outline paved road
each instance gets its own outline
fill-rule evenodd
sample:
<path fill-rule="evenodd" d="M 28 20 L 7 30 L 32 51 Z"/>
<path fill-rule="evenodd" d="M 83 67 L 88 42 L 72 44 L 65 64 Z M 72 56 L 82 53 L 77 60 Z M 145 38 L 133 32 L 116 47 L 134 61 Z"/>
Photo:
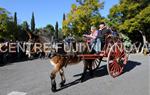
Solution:
<path fill-rule="evenodd" d="M 52 93 L 50 89 L 51 88 L 50 83 L 49 73 L 52 69 L 52 67 L 48 60 L 43 59 L 43 60 L 39 59 L 15 63 L 2 67 L 0 67 L 0 95 L 150 95 L 150 92 L 148 92 L 150 89 L 150 57 L 137 54 L 139 55 L 132 55 L 130 56 L 128 65 L 126 66 L 124 74 L 116 78 L 112 78 L 107 74 L 106 67 L 104 61 L 102 64 L 102 68 L 101 68 L 94 73 L 94 78 L 90 78 L 87 74 L 87 79 L 84 83 L 79 83 L 78 79 L 79 79 L 82 72 L 83 65 L 81 64 L 69 66 L 65 69 L 65 72 L 67 80 L 67 86 L 61 89 L 57 88 L 60 90 L 58 92 Z M 60 81 L 59 76 L 57 76 L 57 83 L 61 82 Z"/>

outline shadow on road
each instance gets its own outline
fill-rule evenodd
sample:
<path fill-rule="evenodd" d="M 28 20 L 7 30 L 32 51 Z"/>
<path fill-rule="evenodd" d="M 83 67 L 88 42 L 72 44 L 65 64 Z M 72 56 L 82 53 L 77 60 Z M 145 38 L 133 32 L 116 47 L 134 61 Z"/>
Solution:
<path fill-rule="evenodd" d="M 107 69 L 107 65 L 104 65 L 98 68 L 98 69 L 93 72 L 93 77 L 90 76 L 89 72 L 87 72 L 85 78 L 84 77 L 84 82 L 88 81 L 87 80 L 95 78 L 104 76 L 108 75 Z M 127 64 L 126 64 L 122 74 L 123 74 L 132 70 L 137 66 L 141 65 L 141 63 L 139 62 L 129 60 Z M 67 84 L 66 84 L 62 87 L 56 90 L 59 91 L 60 91 L 67 88 L 77 84 L 80 83 L 81 83 L 80 80 L 80 78 L 76 80 Z M 77 74 L 72 77 L 77 77 L 82 75 L 82 73 L 78 74 Z"/>
<path fill-rule="evenodd" d="M 60 91 L 67 88 L 77 84 L 82 82 L 80 80 L 80 79 L 81 78 L 77 79 L 74 81 L 66 84 L 62 87 L 56 90 L 58 91 L 55 92 Z"/>
<path fill-rule="evenodd" d="M 87 79 L 88 80 L 94 78 L 103 76 L 108 75 L 107 69 L 105 68 L 107 68 L 105 64 L 104 66 L 102 66 L 93 72 L 93 77 L 91 77 L 89 72 L 86 72 L 84 79 L 84 81 L 85 83 Z M 80 77 L 79 79 L 77 79 L 74 81 L 66 84 L 62 87 L 56 90 L 59 91 L 60 91 L 67 88 L 77 84 L 80 83 L 81 83 Z M 80 76 L 83 74 L 81 73 L 79 74 L 74 75 L 74 77 Z"/>
<path fill-rule="evenodd" d="M 123 74 L 130 71 L 136 67 L 137 66 L 141 65 L 141 63 L 136 61 L 133 61 L 129 60 L 127 64 L 126 64 L 122 74 Z"/>
<path fill-rule="evenodd" d="M 27 56 L 18 58 L 15 56 L 16 57 L 8 56 L 4 59 L 5 58 L 0 58 L 0 67 L 7 66 L 8 65 L 12 65 L 14 63 L 24 62 L 25 61 L 38 59 L 38 57 L 35 57 L 30 59 L 27 57 L 25 57 Z"/>

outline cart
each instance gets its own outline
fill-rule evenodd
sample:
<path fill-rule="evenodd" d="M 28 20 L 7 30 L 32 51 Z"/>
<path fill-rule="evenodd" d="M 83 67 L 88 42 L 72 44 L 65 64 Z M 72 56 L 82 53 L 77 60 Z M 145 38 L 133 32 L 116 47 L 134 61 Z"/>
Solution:
<path fill-rule="evenodd" d="M 92 62 L 92 69 L 95 70 L 99 68 L 102 60 L 103 60 L 104 56 L 107 60 L 105 60 L 107 63 L 107 68 L 108 74 L 114 78 L 122 74 L 124 68 L 127 63 L 128 59 L 128 56 L 125 50 L 123 43 L 120 38 L 116 37 L 118 38 L 116 38 L 112 36 L 108 37 L 105 41 L 105 44 L 103 50 L 96 54 L 81 54 L 77 56 L 81 57 L 81 59 L 86 60 L 91 60 Z"/>

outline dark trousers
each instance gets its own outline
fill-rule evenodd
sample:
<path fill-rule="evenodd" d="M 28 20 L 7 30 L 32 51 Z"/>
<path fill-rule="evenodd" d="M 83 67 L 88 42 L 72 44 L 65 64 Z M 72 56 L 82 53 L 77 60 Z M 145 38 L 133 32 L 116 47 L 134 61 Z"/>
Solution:
<path fill-rule="evenodd" d="M 105 43 L 104 41 L 101 41 L 101 50 L 103 50 Z"/>

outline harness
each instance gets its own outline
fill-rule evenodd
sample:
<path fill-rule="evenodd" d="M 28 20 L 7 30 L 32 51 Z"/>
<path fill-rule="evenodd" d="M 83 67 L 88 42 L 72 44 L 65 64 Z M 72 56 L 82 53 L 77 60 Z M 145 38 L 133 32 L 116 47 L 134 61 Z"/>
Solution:
<path fill-rule="evenodd" d="M 67 67 L 68 63 L 71 63 L 71 60 L 75 58 L 77 58 L 77 62 L 78 62 L 82 59 L 75 54 L 70 54 L 68 55 L 62 55 L 65 59 L 65 64 L 64 62 L 65 65 L 63 66 Z"/>

